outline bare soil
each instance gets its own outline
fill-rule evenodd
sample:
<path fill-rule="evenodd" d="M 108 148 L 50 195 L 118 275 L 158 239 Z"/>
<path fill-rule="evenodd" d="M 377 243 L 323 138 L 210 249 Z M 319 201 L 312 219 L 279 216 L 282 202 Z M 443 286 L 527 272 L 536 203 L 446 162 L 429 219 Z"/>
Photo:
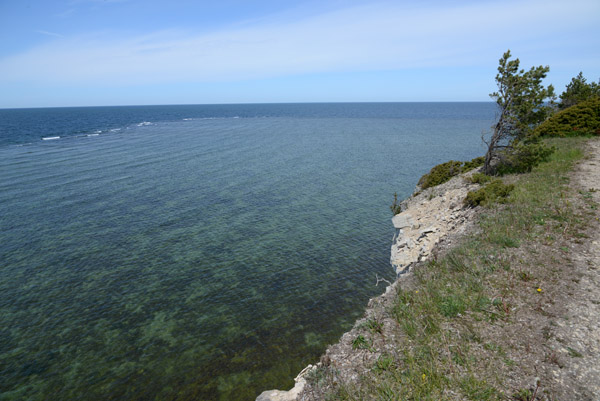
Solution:
<path fill-rule="evenodd" d="M 563 291 L 555 302 L 561 304 L 561 313 L 554 319 L 548 348 L 556 355 L 557 363 L 546 367 L 546 371 L 550 374 L 549 383 L 557 400 L 600 400 L 600 230 L 598 205 L 600 205 L 600 140 L 589 141 L 589 154 L 577 167 L 572 176 L 572 181 L 584 199 L 578 199 L 579 207 L 588 223 L 582 239 L 572 241 L 566 245 L 568 249 L 564 268 L 569 269 L 568 279 L 563 284 Z"/>

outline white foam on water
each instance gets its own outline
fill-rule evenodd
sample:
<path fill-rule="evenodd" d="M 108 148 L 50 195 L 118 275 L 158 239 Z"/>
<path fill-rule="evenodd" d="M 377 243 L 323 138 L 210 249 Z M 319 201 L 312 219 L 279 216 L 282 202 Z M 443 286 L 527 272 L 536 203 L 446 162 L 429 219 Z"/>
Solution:
<path fill-rule="evenodd" d="M 55 140 L 60 139 L 60 136 L 55 136 L 51 137 L 43 137 L 42 140 Z"/>
<path fill-rule="evenodd" d="M 190 121 L 194 119 L 191 118 L 183 118 L 183 121 Z"/>
<path fill-rule="evenodd" d="M 121 130 L 121 128 L 117 128 L 113 129 L 110 129 L 109 132 L 117 132 Z"/>
<path fill-rule="evenodd" d="M 99 136 L 99 133 L 95 133 L 91 134 L 88 134 L 87 137 L 90 137 Z"/>
<path fill-rule="evenodd" d="M 146 126 L 155 125 L 151 122 L 143 121 L 145 122 L 142 122 L 136 125 L 139 127 L 144 126 Z"/>

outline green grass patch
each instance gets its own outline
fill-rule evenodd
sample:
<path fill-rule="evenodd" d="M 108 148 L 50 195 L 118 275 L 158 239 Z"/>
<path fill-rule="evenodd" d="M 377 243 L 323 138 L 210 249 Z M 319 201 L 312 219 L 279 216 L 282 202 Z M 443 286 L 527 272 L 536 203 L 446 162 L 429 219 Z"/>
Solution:
<path fill-rule="evenodd" d="M 583 358 L 583 355 L 581 353 L 574 349 L 570 347 L 567 347 L 568 352 L 571 357 L 582 358 Z"/>
<path fill-rule="evenodd" d="M 366 328 L 373 333 L 381 333 L 383 328 L 383 323 L 375 319 L 368 319 L 365 324 Z"/>
<path fill-rule="evenodd" d="M 499 400 L 503 399 L 500 392 L 492 386 L 489 385 L 485 380 L 481 380 L 477 379 L 474 375 L 469 375 L 463 378 L 460 382 L 460 387 L 467 400 Z"/>
<path fill-rule="evenodd" d="M 361 349 L 371 350 L 372 348 L 371 349 L 372 344 L 370 340 L 366 339 L 363 335 L 359 335 L 353 340 L 352 344 L 352 348 L 356 350 L 359 349 L 363 350 Z"/>
<path fill-rule="evenodd" d="M 377 360 L 373 369 L 376 372 L 381 372 L 393 370 L 395 368 L 396 364 L 394 357 L 388 354 L 382 354 Z"/>

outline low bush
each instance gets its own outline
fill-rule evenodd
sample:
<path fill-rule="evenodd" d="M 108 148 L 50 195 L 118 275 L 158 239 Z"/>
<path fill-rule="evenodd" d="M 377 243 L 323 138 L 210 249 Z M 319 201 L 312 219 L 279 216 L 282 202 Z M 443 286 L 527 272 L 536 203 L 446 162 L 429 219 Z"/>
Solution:
<path fill-rule="evenodd" d="M 482 156 L 475 158 L 470 161 L 464 162 L 463 167 L 462 165 L 461 173 L 467 172 L 472 170 L 483 165 L 485 160 L 486 159 Z"/>
<path fill-rule="evenodd" d="M 457 175 L 474 169 L 484 164 L 484 157 L 478 157 L 466 162 L 456 161 L 452 160 L 435 166 L 426 174 L 421 177 L 418 183 L 422 190 L 445 183 L 453 177 Z"/>
<path fill-rule="evenodd" d="M 419 186 L 423 189 L 436 186 L 441 184 L 447 181 L 454 176 L 458 175 L 461 170 L 462 162 L 453 160 L 434 166 L 430 171 L 430 172 L 422 176 L 418 183 Z"/>
<path fill-rule="evenodd" d="M 500 176 L 505 174 L 530 172 L 532 168 L 537 166 L 541 163 L 547 161 L 550 156 L 556 149 L 541 142 L 538 137 L 530 137 L 525 141 L 519 142 L 513 146 L 510 150 L 500 153 L 499 156 L 501 161 L 496 167 L 495 174 Z"/>
<path fill-rule="evenodd" d="M 480 189 L 473 191 L 469 191 L 464 201 L 464 204 L 471 207 L 482 205 L 483 206 L 493 203 L 505 203 L 509 195 L 514 189 L 514 184 L 504 184 L 502 180 L 498 178 L 492 180 Z"/>
<path fill-rule="evenodd" d="M 402 207 L 400 203 L 398 202 L 397 193 L 394 193 L 394 199 L 393 203 L 390 207 L 391 210 L 394 216 L 402 212 Z"/>
<path fill-rule="evenodd" d="M 486 175 L 482 173 L 476 173 L 467 179 L 471 182 L 478 184 L 484 184 L 492 180 L 492 177 Z"/>
<path fill-rule="evenodd" d="M 534 135 L 541 136 L 555 136 L 564 137 L 594 135 L 600 135 L 600 97 L 596 96 L 592 98 L 558 112 L 535 129 Z"/>

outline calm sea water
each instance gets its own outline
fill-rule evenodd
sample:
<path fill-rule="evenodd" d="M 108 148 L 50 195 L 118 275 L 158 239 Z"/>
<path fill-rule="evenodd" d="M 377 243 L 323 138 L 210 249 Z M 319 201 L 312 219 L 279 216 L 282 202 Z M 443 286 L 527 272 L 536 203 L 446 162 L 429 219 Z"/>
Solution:
<path fill-rule="evenodd" d="M 389 207 L 394 192 L 407 197 L 420 176 L 433 165 L 450 159 L 465 160 L 484 154 L 480 134 L 492 125 L 494 103 L 388 103 L 384 104 L 312 104 L 110 107 L 0 110 L 0 400 L 153 400 L 249 400 L 265 389 L 292 387 L 294 377 L 307 363 L 314 363 L 328 344 L 334 342 L 361 315 L 368 299 L 384 290 L 375 286 L 376 274 L 391 280 L 394 274 L 388 260 L 393 231 Z"/>

